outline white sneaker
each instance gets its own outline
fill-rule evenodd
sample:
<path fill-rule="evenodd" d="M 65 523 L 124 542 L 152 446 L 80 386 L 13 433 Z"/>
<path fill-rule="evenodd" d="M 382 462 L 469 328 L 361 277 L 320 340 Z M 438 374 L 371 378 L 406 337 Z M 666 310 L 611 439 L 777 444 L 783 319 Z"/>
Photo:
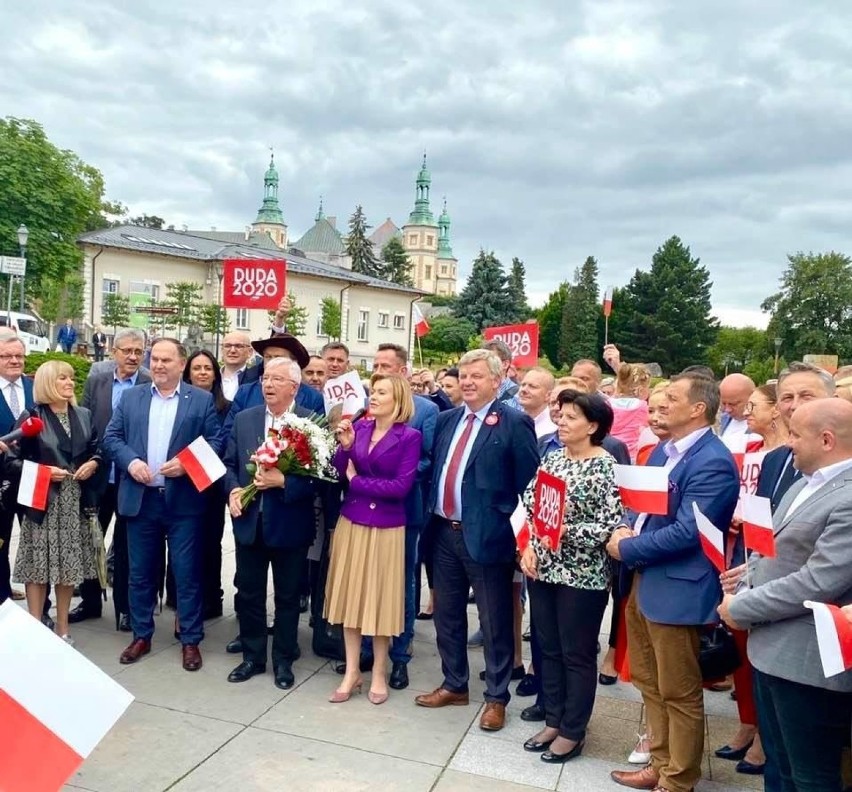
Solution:
<path fill-rule="evenodd" d="M 651 756 L 647 734 L 637 734 L 638 740 L 634 749 L 629 756 L 627 761 L 632 764 L 645 765 L 650 762 Z"/>

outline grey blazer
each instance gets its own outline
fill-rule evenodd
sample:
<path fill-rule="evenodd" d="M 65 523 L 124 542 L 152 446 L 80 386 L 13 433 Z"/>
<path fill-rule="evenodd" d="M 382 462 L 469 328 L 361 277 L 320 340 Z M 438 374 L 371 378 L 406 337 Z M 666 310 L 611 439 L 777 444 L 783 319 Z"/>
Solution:
<path fill-rule="evenodd" d="M 103 362 L 110 365 L 102 366 L 96 371 L 91 371 L 84 384 L 84 390 L 81 405 L 91 411 L 93 423 L 97 431 L 98 438 L 102 439 L 112 416 L 112 388 L 114 377 L 115 363 L 110 361 Z M 137 377 L 136 384 L 138 385 L 150 382 L 151 378 L 148 370 L 140 367 Z"/>
<path fill-rule="evenodd" d="M 812 612 L 802 607 L 803 600 L 809 600 L 844 605 L 852 603 L 852 469 L 847 469 L 821 488 L 788 516 L 790 505 L 806 484 L 805 480 L 797 481 L 784 496 L 773 518 L 777 554 L 775 558 L 765 558 L 753 553 L 750 562 L 751 589 L 736 594 L 731 603 L 730 614 L 739 625 L 751 628 L 748 643 L 748 655 L 754 667 L 764 673 L 799 683 L 836 691 L 852 692 L 852 672 L 828 678 L 823 675 Z"/>

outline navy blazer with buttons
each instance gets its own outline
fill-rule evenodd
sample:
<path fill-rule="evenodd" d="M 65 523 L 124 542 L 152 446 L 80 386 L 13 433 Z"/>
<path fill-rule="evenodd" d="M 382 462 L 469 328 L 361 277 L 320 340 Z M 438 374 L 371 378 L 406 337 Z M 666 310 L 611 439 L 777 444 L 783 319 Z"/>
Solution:
<path fill-rule="evenodd" d="M 9 407 L 4 394 L 0 394 L 0 435 L 4 435 L 10 432 L 16 423 L 16 419 L 13 415 Z M 29 377 L 23 375 L 20 379 L 24 390 L 24 404 L 20 405 L 22 410 L 26 410 L 30 411 L 34 406 L 33 395 L 33 380 Z"/>

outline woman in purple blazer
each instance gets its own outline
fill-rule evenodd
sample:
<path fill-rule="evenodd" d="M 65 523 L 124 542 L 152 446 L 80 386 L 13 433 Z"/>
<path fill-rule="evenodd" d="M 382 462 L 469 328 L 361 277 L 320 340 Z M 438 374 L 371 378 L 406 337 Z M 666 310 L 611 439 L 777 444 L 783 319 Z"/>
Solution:
<path fill-rule="evenodd" d="M 373 636 L 374 665 L 368 699 L 374 704 L 382 704 L 388 697 L 386 675 L 390 637 L 402 633 L 404 613 L 405 500 L 414 483 L 421 451 L 422 433 L 405 425 L 415 412 L 409 383 L 399 375 L 377 374 L 371 379 L 370 418 L 353 424 L 348 420 L 341 421 L 337 430 L 340 446 L 333 460 L 342 481 L 345 476 L 349 482 L 332 542 L 326 595 L 325 616 L 329 623 L 343 625 L 347 673 L 329 700 L 333 703 L 347 702 L 353 692 L 360 692 L 359 659 L 362 635 Z"/>

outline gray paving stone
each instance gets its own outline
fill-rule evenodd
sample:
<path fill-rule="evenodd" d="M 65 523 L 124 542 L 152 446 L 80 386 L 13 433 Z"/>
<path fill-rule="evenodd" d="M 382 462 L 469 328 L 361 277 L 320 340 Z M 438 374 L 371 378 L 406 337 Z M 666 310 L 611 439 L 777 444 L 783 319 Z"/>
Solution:
<path fill-rule="evenodd" d="M 449 766 L 452 770 L 550 790 L 555 789 L 559 778 L 561 766 L 542 763 L 537 755 L 524 751 L 522 745 L 498 739 L 493 739 L 493 735 L 475 734 L 470 733 L 465 737 L 452 759 Z"/>

